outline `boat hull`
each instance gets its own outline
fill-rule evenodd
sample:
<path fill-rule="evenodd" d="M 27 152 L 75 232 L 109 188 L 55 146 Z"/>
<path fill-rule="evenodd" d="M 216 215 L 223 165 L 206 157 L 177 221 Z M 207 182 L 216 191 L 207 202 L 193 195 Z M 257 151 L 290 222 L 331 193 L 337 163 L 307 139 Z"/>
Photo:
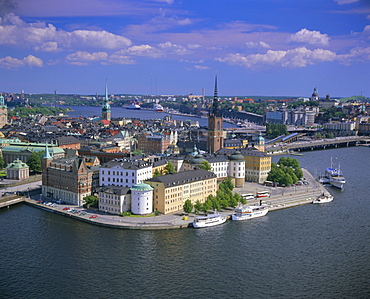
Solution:
<path fill-rule="evenodd" d="M 204 221 L 202 221 L 203 219 L 196 221 L 196 219 L 193 223 L 193 227 L 196 228 L 203 228 L 210 227 L 222 224 L 226 222 L 227 218 L 224 216 L 220 216 L 216 218 L 211 218 L 207 219 Z"/>
<path fill-rule="evenodd" d="M 333 201 L 334 197 L 331 195 L 327 195 L 325 196 L 321 196 L 314 200 L 313 201 L 312 203 L 315 204 L 329 203 L 329 202 Z"/>
<path fill-rule="evenodd" d="M 264 207 L 265 208 L 260 208 L 256 210 L 251 209 L 250 211 L 241 212 L 235 211 L 235 212 L 231 217 L 232 220 L 239 221 L 251 219 L 265 216 L 268 212 L 268 208 Z"/>

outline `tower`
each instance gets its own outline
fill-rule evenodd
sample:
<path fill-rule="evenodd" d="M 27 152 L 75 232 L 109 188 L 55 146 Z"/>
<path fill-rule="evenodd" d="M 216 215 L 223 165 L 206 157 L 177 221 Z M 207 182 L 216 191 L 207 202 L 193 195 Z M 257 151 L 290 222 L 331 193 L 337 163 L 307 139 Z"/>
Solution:
<path fill-rule="evenodd" d="M 315 87 L 311 97 L 312 102 L 313 101 L 319 101 L 319 97 L 317 87 Z"/>
<path fill-rule="evenodd" d="M 102 119 L 111 121 L 111 111 L 110 106 L 108 100 L 108 96 L 107 83 L 105 86 L 105 96 L 102 107 Z"/>
<path fill-rule="evenodd" d="M 44 197 L 48 197 L 49 179 L 48 168 L 53 159 L 53 157 L 50 153 L 48 148 L 48 144 L 46 143 L 45 151 L 41 161 L 42 165 L 42 196 Z"/>
<path fill-rule="evenodd" d="M 214 97 L 213 102 L 209 112 L 208 123 L 208 149 L 210 153 L 214 153 L 223 147 L 224 139 L 223 126 L 223 122 L 222 113 L 220 109 L 219 104 L 217 86 L 217 74 L 215 78 L 215 82 Z"/>
<path fill-rule="evenodd" d="M 8 114 L 7 106 L 5 104 L 3 95 L 0 95 L 0 128 L 1 128 L 7 124 L 7 120 Z"/>

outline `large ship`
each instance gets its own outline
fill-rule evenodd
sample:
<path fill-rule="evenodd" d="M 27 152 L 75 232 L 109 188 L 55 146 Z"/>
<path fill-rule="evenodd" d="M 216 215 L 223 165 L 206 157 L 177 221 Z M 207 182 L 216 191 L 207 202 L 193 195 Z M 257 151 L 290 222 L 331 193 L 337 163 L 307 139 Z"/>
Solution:
<path fill-rule="evenodd" d="M 261 205 L 251 206 L 245 205 L 241 205 L 235 208 L 235 212 L 232 216 L 232 220 L 244 220 L 251 219 L 264 216 L 268 213 L 268 206 L 266 205 Z"/>
<path fill-rule="evenodd" d="M 163 106 L 157 103 L 155 103 L 153 107 L 153 109 L 157 112 L 164 112 L 164 110 Z"/>
<path fill-rule="evenodd" d="M 340 170 L 340 165 L 339 165 L 337 170 L 335 167 L 334 169 L 332 159 L 331 162 L 331 166 L 325 170 L 325 175 L 322 181 L 329 184 L 334 187 L 341 189 L 343 188 L 346 181 L 343 175 Z"/>
<path fill-rule="evenodd" d="M 196 228 L 203 228 L 217 225 L 225 223 L 227 219 L 226 217 L 219 214 L 220 213 L 215 213 L 205 216 L 199 216 L 194 219 L 193 223 L 193 227 Z"/>
<path fill-rule="evenodd" d="M 127 109 L 136 110 L 140 110 L 141 108 L 141 106 L 134 102 L 132 103 L 131 104 L 126 106 L 125 108 Z"/>

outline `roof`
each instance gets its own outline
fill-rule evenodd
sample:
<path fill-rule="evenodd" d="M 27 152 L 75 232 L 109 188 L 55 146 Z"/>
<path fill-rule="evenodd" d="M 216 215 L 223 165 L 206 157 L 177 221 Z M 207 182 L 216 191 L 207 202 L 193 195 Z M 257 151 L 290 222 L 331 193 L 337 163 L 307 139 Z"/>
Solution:
<path fill-rule="evenodd" d="M 132 161 L 128 159 L 114 159 L 102 165 L 103 168 L 112 168 L 116 166 L 118 166 L 123 169 L 127 169 L 136 170 L 152 166 L 150 163 L 145 161 L 139 160 Z"/>
<path fill-rule="evenodd" d="M 237 149 L 240 151 L 241 155 L 246 156 L 265 157 L 270 157 L 265 153 L 260 151 L 254 148 L 240 148 L 242 149 Z M 217 150 L 217 154 L 222 154 L 231 155 L 233 154 L 235 150 L 233 149 L 229 149 L 223 148 L 218 151 Z"/>
<path fill-rule="evenodd" d="M 10 169 L 18 169 L 29 168 L 29 166 L 25 163 L 18 159 L 17 159 L 11 163 L 10 162 L 6 168 L 8 169 L 12 168 Z"/>
<path fill-rule="evenodd" d="M 16 142 L 18 143 L 13 143 L 9 145 L 4 147 L 2 151 L 5 152 L 24 152 L 28 151 L 30 152 L 34 152 L 44 151 L 46 147 L 46 143 L 36 143 Z M 58 146 L 48 145 L 49 152 L 55 156 L 55 154 L 64 154 L 64 150 Z"/>
<path fill-rule="evenodd" d="M 165 187 L 170 187 L 182 185 L 198 181 L 200 181 L 213 178 L 217 178 L 217 176 L 212 172 L 200 169 L 195 169 L 197 170 L 192 170 L 161 176 L 159 176 L 145 181 L 148 182 L 156 182 L 164 184 Z"/>
<path fill-rule="evenodd" d="M 116 186 L 106 186 L 108 187 L 103 187 L 98 191 L 112 194 L 121 195 L 125 195 L 130 193 L 130 188 L 126 187 Z"/>
<path fill-rule="evenodd" d="M 150 191 L 154 189 L 154 188 L 147 184 L 143 183 L 138 183 L 140 184 L 136 184 L 130 188 L 133 191 Z"/>

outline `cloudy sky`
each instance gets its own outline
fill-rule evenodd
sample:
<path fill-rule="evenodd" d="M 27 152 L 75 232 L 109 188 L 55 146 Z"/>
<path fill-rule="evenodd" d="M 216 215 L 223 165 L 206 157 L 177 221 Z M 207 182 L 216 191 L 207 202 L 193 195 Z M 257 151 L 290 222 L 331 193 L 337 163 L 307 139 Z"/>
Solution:
<path fill-rule="evenodd" d="M 370 97 L 370 0 L 154 0 L 0 0 L 0 92 L 52 93 L 103 94 L 106 79 L 110 93 L 155 94 L 201 94 L 203 88 L 206 95 L 212 95 L 214 78 L 217 72 L 219 94 L 233 96 L 310 96 L 316 86 L 320 96 L 343 97 L 361 94 Z"/>

